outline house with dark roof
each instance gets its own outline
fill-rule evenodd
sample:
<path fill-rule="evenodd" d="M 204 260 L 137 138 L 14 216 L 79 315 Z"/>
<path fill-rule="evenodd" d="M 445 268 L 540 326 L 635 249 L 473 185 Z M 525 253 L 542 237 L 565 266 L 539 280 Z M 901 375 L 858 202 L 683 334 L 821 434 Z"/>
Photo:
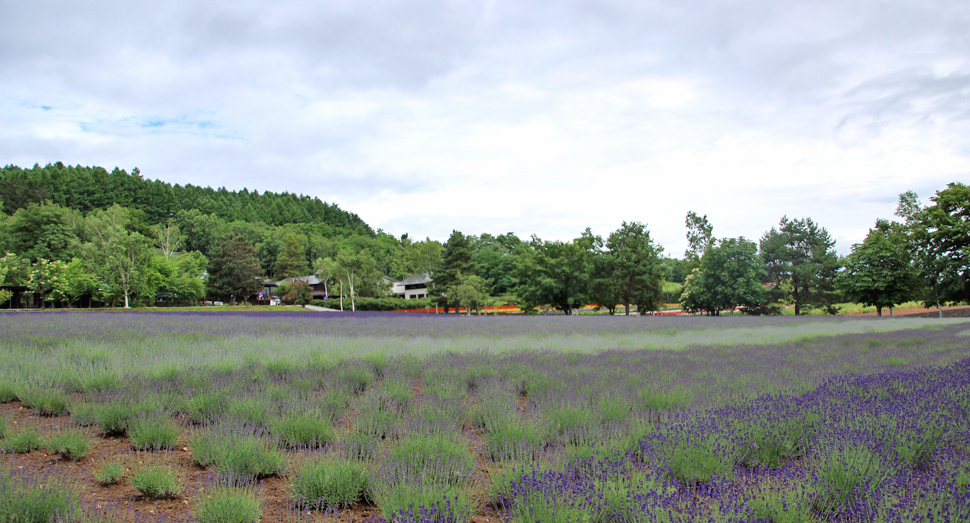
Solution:
<path fill-rule="evenodd" d="M 407 300 L 423 298 L 427 297 L 432 279 L 425 273 L 416 273 L 400 281 L 391 278 L 385 277 L 385 279 L 391 287 L 391 293 L 403 298 Z"/>

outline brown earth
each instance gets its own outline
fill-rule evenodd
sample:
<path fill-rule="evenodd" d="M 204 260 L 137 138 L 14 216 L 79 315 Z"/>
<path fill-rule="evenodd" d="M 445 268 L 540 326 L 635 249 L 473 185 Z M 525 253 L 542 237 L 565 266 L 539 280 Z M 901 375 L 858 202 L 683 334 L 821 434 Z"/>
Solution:
<path fill-rule="evenodd" d="M 52 474 L 70 480 L 76 485 L 88 507 L 105 510 L 110 514 L 123 515 L 123 521 L 141 521 L 147 516 L 156 521 L 174 520 L 191 521 L 191 508 L 202 487 L 205 470 L 192 461 L 188 430 L 183 430 L 177 450 L 142 452 L 133 450 L 127 436 L 106 437 L 94 427 L 83 428 L 92 438 L 92 446 L 86 457 L 76 461 L 64 459 L 42 448 L 23 454 L 0 455 L 0 467 Z M 266 478 L 260 481 L 257 490 L 262 500 L 262 522 L 333 522 L 346 523 L 376 520 L 381 514 L 377 506 L 359 504 L 329 517 L 317 512 L 295 512 L 290 503 L 291 480 L 285 476 Z M 143 496 L 128 483 L 132 470 L 149 461 L 153 464 L 170 466 L 176 470 L 184 486 L 182 494 L 172 499 L 153 499 Z M 33 427 L 43 438 L 57 430 L 73 426 L 70 416 L 52 417 L 37 416 L 33 410 L 19 402 L 0 404 L 0 417 L 8 420 L 12 431 Z M 481 453 L 482 436 L 466 426 L 463 432 L 466 440 L 478 456 L 479 469 L 473 480 L 472 497 L 482 506 L 472 523 L 501 522 L 501 514 L 488 503 L 486 492 L 491 464 Z M 93 478 L 93 471 L 107 460 L 122 461 L 126 467 L 126 476 L 116 485 L 100 485 Z M 290 470 L 302 460 L 300 452 L 291 452 L 290 457 Z"/>

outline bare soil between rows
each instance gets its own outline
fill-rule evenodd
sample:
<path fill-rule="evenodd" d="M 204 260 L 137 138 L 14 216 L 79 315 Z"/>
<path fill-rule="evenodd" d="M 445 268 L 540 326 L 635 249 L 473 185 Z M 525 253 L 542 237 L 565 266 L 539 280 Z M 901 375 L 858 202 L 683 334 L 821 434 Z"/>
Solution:
<path fill-rule="evenodd" d="M 201 494 L 206 470 L 194 462 L 188 443 L 187 431 L 183 429 L 177 449 L 154 452 L 138 452 L 133 449 L 127 436 L 107 437 L 95 427 L 83 428 L 92 438 L 91 448 L 87 456 L 79 460 L 67 460 L 42 448 L 23 454 L 0 454 L 3 467 L 69 479 L 76 485 L 87 507 L 107 510 L 109 514 L 123 515 L 125 520 L 142 521 L 146 516 L 151 521 L 192 521 L 192 505 Z M 290 499 L 291 481 L 287 476 L 263 478 L 256 487 L 262 502 L 262 522 L 286 521 L 351 523 L 378 520 L 381 514 L 377 507 L 367 504 L 359 504 L 329 516 L 314 511 L 295 512 Z M 170 466 L 176 471 L 183 485 L 183 493 L 173 499 L 153 499 L 142 495 L 128 483 L 132 470 L 149 461 L 155 465 Z M 0 405 L 0 417 L 8 419 L 13 431 L 33 427 L 43 438 L 57 430 L 73 426 L 70 416 L 44 417 L 36 415 L 34 410 L 17 401 Z M 103 461 L 120 460 L 126 464 L 126 477 L 116 484 L 101 485 L 94 480 L 93 473 Z M 475 495 L 484 506 L 472 520 L 473 523 L 488 523 L 501 521 L 501 514 L 484 499 L 484 492 L 480 491 Z M 480 457 L 480 477 L 488 478 L 488 464 Z M 290 452 L 291 464 L 299 460 L 300 454 Z M 466 434 L 474 442 L 481 437 L 474 434 Z"/>

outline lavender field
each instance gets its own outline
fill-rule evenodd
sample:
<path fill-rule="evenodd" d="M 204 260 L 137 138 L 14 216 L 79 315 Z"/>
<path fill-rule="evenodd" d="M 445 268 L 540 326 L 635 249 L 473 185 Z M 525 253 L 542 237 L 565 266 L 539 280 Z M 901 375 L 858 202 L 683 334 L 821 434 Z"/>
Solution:
<path fill-rule="evenodd" d="M 32 520 L 46 521 L 49 514 L 75 521 L 122 521 L 148 517 L 189 521 L 346 521 L 367 519 L 401 521 L 775 522 L 828 521 L 877 522 L 970 521 L 970 322 L 934 319 L 509 317 L 471 317 L 366 313 L 128 313 L 0 314 L 0 446 L 8 452 L 0 481 L 0 521 L 24 521 L 25 504 L 51 509 Z M 51 484 L 45 458 L 74 471 Z M 106 483 L 109 465 L 121 465 L 120 477 Z M 154 488 L 169 471 L 176 487 Z"/>

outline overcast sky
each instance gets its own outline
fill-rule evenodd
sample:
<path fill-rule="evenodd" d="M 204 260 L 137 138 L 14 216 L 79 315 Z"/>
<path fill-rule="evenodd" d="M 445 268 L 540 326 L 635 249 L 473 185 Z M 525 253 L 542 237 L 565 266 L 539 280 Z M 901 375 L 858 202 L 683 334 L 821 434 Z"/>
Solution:
<path fill-rule="evenodd" d="M 144 176 L 174 183 L 305 193 L 337 204 L 391 234 L 445 240 L 453 228 L 469 234 L 514 232 L 521 237 L 570 240 L 589 227 L 604 237 L 624 220 L 644 222 L 669 255 L 683 256 L 686 211 L 709 215 L 716 236 L 759 237 L 783 216 L 813 218 L 832 233 L 842 254 L 862 239 L 877 217 L 892 218 L 898 193 L 911 189 L 926 198 L 952 181 L 970 182 L 970 4 L 964 0 L 802 1 L 754 0 L 518 1 L 98 1 L 0 0 L 0 163 L 26 166 L 51 162 L 141 169 Z"/>

